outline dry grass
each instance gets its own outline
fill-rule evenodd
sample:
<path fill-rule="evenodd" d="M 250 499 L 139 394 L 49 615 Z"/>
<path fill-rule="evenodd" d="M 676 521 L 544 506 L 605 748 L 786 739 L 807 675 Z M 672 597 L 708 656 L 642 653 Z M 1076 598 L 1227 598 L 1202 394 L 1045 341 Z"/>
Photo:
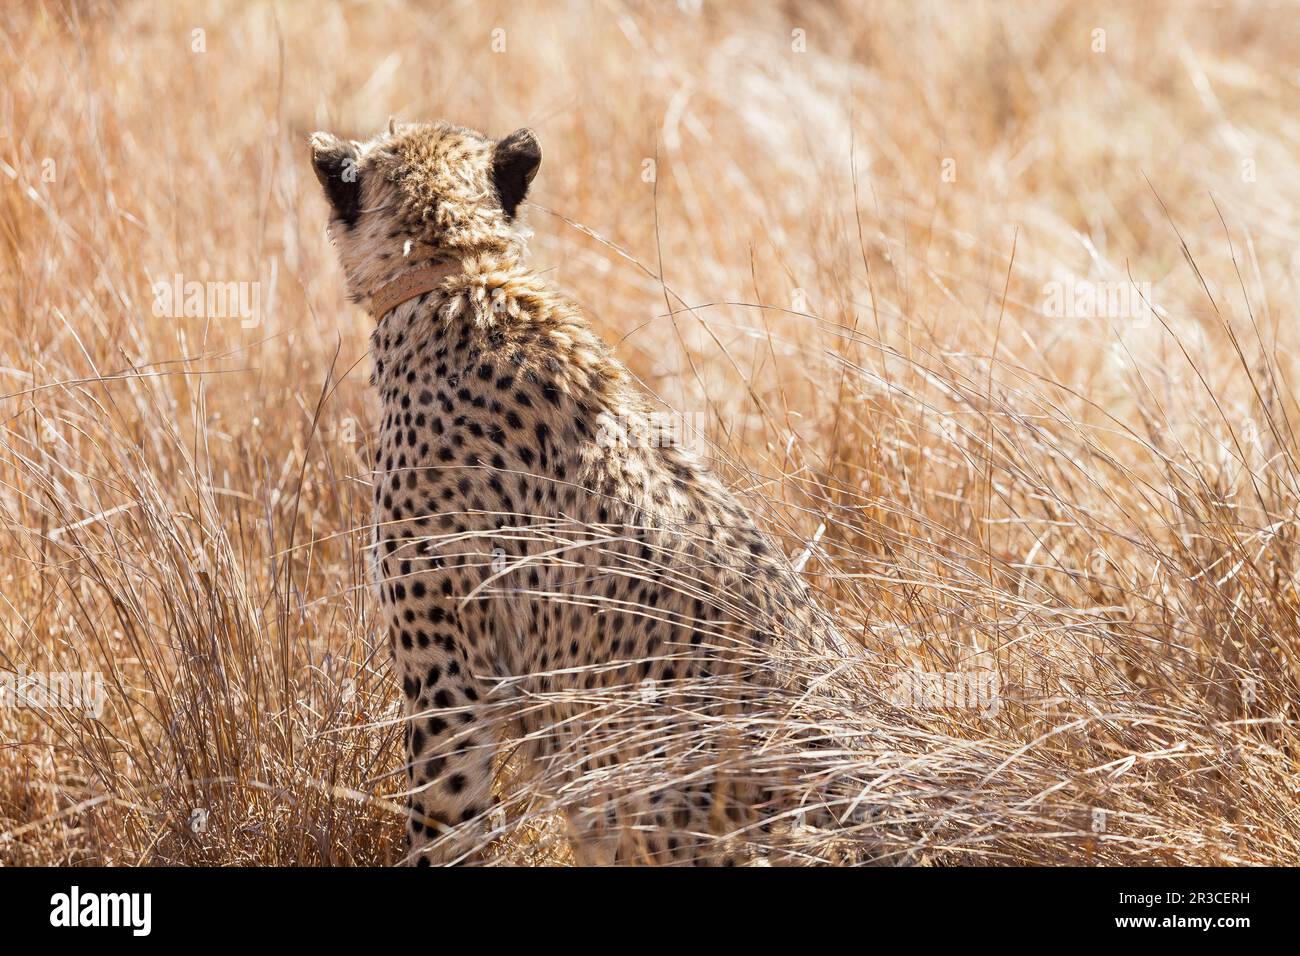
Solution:
<path fill-rule="evenodd" d="M 1000 709 L 917 708 L 891 723 L 866 707 L 816 717 L 870 746 L 825 769 L 885 810 L 883 858 L 933 862 L 1294 864 L 1300 851 L 1297 536 L 1295 253 L 1299 196 L 1294 17 L 1256 4 L 789 4 L 760 10 L 609 2 L 427 5 L 39 3 L 7 5 L 0 24 L 0 670 L 101 672 L 109 695 L 101 720 L 58 709 L 0 708 L 0 862 L 15 864 L 385 864 L 401 858 L 399 697 L 367 585 L 367 318 L 345 304 L 304 139 L 315 128 L 365 135 L 389 119 L 449 118 L 499 135 L 528 123 L 546 152 L 532 201 L 533 259 L 575 295 L 630 367 L 668 406 L 703 418 L 722 469 L 796 552 L 810 548 L 806 572 L 886 687 L 903 671 L 997 670 Z M 155 317 L 151 283 L 178 273 L 197 281 L 260 282 L 264 320 Z M 1145 291 L 1155 315 L 1048 316 L 1051 283 L 1077 278 Z M 529 803 L 495 860 L 563 861 L 548 805 Z"/>

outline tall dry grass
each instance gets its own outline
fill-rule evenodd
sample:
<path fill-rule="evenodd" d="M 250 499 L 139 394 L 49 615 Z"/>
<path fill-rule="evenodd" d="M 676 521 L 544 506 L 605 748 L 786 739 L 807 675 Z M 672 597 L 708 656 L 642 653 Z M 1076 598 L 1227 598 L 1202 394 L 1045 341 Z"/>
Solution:
<path fill-rule="evenodd" d="M 718 466 L 783 540 L 844 630 L 864 646 L 872 682 L 894 688 L 906 673 L 997 672 L 997 711 L 916 705 L 893 727 L 843 709 L 818 719 L 871 745 L 830 768 L 883 814 L 880 859 L 918 862 L 1239 864 L 1294 863 L 1300 844 L 1297 753 L 1297 501 L 1295 257 L 1299 197 L 1294 16 L 1261 4 L 642 4 L 610 2 L 546 4 L 22 3 L 0 16 L 0 671 L 102 673 L 108 698 L 100 720 L 68 709 L 0 708 L 0 862 L 15 864 L 384 864 L 402 857 L 400 699 L 367 584 L 368 461 L 367 318 L 345 304 L 304 142 L 314 128 L 364 136 L 389 119 L 448 118 L 498 135 L 529 124 L 546 152 L 529 211 L 534 262 L 575 295 L 624 361 L 666 405 L 704 421 Z M 260 282 L 262 321 L 155 316 L 152 282 Z M 491 859 L 549 863 L 567 859 L 549 804 L 530 801 Z M 1141 303 L 1062 317 L 1050 297 L 1080 280 Z"/>

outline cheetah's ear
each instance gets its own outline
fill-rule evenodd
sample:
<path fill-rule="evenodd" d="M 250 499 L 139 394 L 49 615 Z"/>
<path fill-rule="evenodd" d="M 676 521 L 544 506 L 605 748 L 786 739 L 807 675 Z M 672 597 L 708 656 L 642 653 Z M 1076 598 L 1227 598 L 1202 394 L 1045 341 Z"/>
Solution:
<path fill-rule="evenodd" d="M 349 228 L 355 225 L 360 206 L 360 187 L 358 167 L 359 151 L 355 144 L 325 132 L 315 132 L 310 138 L 314 171 L 333 209 L 335 217 L 345 222 Z"/>
<path fill-rule="evenodd" d="M 492 179 L 507 217 L 513 219 L 540 165 L 541 151 L 537 137 L 531 129 L 523 128 L 498 141 L 494 149 L 492 164 Z"/>

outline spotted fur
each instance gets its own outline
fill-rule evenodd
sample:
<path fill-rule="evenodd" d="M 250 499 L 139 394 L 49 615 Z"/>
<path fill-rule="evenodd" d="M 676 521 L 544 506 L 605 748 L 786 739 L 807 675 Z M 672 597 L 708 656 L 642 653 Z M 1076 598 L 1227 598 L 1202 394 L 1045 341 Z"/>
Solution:
<path fill-rule="evenodd" d="M 319 133 L 312 138 L 313 161 L 332 209 L 331 231 L 353 300 L 364 305 L 381 285 L 416 266 L 460 260 L 462 267 L 437 288 L 380 316 L 372 334 L 373 382 L 383 405 L 374 478 L 379 596 L 406 707 L 411 858 L 422 863 L 470 860 L 483 845 L 503 738 L 552 793 L 605 794 L 567 807 L 574 854 L 583 862 L 715 862 L 735 855 L 726 847 L 769 831 L 784 810 L 772 783 L 752 774 L 727 775 L 733 754 L 764 749 L 764 740 L 710 730 L 738 712 L 760 729 L 771 703 L 755 689 L 782 683 L 779 661 L 793 634 L 836 642 L 786 558 L 704 465 L 679 445 L 656 446 L 626 434 L 652 410 L 633 380 L 572 302 L 526 265 L 518 208 L 541 159 L 535 135 L 524 129 L 497 143 L 473 130 L 437 124 L 397 126 L 362 144 Z M 618 770 L 636 766 L 676 768 L 671 787 Z"/>

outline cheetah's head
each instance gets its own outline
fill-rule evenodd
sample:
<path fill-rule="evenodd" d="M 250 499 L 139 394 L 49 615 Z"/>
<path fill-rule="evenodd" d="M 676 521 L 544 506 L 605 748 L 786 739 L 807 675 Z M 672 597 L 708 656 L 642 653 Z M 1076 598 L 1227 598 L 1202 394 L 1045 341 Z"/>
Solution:
<path fill-rule="evenodd" d="M 523 238 L 516 215 L 541 161 L 540 147 L 534 132 L 523 128 L 497 142 L 475 131 L 446 124 L 390 124 L 388 131 L 361 143 L 320 131 L 311 136 L 313 167 L 331 207 L 329 233 L 339 253 L 353 300 L 361 302 L 381 285 L 410 268 L 436 261 L 482 255 L 519 256 Z"/>

